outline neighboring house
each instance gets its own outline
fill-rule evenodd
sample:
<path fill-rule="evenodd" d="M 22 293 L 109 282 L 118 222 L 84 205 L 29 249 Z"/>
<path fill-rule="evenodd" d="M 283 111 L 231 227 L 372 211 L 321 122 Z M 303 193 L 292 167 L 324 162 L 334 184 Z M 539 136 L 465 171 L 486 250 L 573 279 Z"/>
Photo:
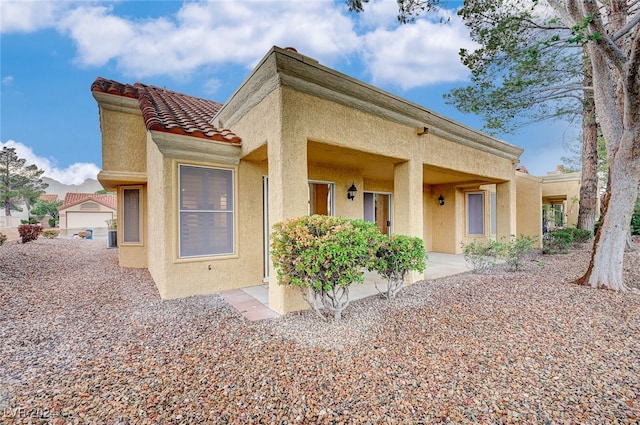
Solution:
<path fill-rule="evenodd" d="M 59 227 L 62 235 L 70 235 L 81 230 L 91 229 L 94 231 L 101 231 L 106 235 L 107 224 L 107 220 L 117 219 L 117 196 L 113 194 L 70 193 L 66 193 L 62 206 L 58 209 L 59 215 Z"/>
<path fill-rule="evenodd" d="M 41 194 L 39 197 L 40 200 L 51 203 L 58 201 L 58 195 L 56 194 L 50 194 L 44 193 L 46 194 Z"/>
<path fill-rule="evenodd" d="M 297 290 L 279 286 L 269 258 L 268 239 L 273 223 L 316 212 L 376 221 L 383 232 L 423 237 L 427 251 L 461 253 L 461 243 L 520 234 L 541 237 L 541 199 L 539 182 L 515 171 L 522 149 L 460 124 L 420 106 L 319 64 L 293 50 L 273 47 L 225 104 L 210 101 L 139 83 L 131 85 L 99 78 L 90 87 L 99 107 L 104 162 L 98 179 L 106 190 L 117 191 L 119 261 L 121 266 L 148 268 L 163 298 L 176 298 L 254 285 L 269 280 L 269 307 L 281 313 L 306 307 Z M 347 195 L 352 184 L 357 190 L 353 199 Z M 423 277 L 412 273 L 411 282 Z"/>
<path fill-rule="evenodd" d="M 542 199 L 544 215 L 543 220 L 545 226 L 545 230 L 552 230 L 564 227 L 575 227 L 578 221 L 579 203 L 581 176 L 580 172 L 565 173 L 560 168 L 555 172 L 550 172 L 542 178 Z"/>

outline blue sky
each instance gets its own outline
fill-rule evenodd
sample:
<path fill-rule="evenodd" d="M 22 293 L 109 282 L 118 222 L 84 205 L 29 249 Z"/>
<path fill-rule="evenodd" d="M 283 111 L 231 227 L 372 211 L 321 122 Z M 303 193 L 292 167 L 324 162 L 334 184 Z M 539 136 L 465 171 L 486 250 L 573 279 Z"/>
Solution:
<path fill-rule="evenodd" d="M 235 1 L 24 1 L 0 0 L 1 58 L 0 146 L 14 146 L 21 157 L 45 170 L 45 175 L 68 184 L 79 184 L 86 178 L 95 178 L 101 166 L 101 144 L 98 109 L 89 87 L 98 76 L 126 83 L 141 82 L 224 103 L 272 46 L 290 46 L 330 67 L 414 102 L 476 129 L 481 129 L 483 123 L 477 116 L 463 114 L 443 102 L 442 95 L 453 88 L 468 85 L 468 70 L 459 62 L 458 51 L 461 47 L 474 48 L 466 30 L 453 11 L 441 10 L 440 15 L 424 16 L 408 26 L 396 22 L 397 8 L 395 0 L 371 0 L 363 14 L 350 14 L 341 0 Z M 533 174 L 542 175 L 555 169 L 580 130 L 565 123 L 547 122 L 527 127 L 516 135 L 498 135 L 505 141 L 526 148 L 520 162 Z M 440 16 L 451 14 L 450 24 L 440 24 Z M 449 1 L 447 7 L 460 6 L 461 2 Z"/>

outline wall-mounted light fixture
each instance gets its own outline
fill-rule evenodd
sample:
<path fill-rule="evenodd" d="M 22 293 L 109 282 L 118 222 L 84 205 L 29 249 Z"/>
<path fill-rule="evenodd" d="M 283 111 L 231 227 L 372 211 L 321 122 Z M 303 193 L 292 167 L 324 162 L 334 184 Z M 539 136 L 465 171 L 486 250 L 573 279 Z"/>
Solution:
<path fill-rule="evenodd" d="M 355 193 L 357 192 L 357 189 L 354 183 L 354 181 L 351 186 L 348 188 L 347 192 L 347 199 L 353 201 L 355 197 Z"/>
<path fill-rule="evenodd" d="M 438 200 L 439 205 L 442 206 L 445 204 L 444 196 L 440 195 L 437 200 Z"/>

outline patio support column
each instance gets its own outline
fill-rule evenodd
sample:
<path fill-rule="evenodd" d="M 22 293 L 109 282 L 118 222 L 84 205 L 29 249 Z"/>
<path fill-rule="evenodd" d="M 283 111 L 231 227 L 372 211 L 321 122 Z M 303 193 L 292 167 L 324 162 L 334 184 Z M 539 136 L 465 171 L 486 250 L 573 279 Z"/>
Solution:
<path fill-rule="evenodd" d="M 279 222 L 308 214 L 308 181 L 307 158 L 307 140 L 303 138 L 284 134 L 280 140 L 268 141 L 269 181 L 268 199 L 269 207 L 269 223 L 270 227 Z M 299 289 L 279 285 L 276 272 L 270 260 L 269 283 L 269 307 L 280 314 L 308 308 L 301 295 Z"/>
<path fill-rule="evenodd" d="M 497 241 L 505 240 L 506 242 L 512 234 L 516 236 L 516 189 L 515 178 L 514 180 L 496 184 L 496 237 Z"/>
<path fill-rule="evenodd" d="M 397 164 L 394 169 L 394 190 L 393 233 L 406 235 L 415 237 L 424 238 L 423 207 L 423 166 L 421 161 L 417 160 L 410 160 L 403 163 Z M 425 279 L 422 274 L 415 272 L 410 272 L 407 278 L 407 283 L 413 283 Z"/>

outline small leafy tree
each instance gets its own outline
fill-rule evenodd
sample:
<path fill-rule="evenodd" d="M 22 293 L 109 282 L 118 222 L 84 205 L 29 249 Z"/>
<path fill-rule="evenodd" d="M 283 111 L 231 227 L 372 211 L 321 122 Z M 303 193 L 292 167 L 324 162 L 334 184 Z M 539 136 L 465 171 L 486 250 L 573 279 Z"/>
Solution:
<path fill-rule="evenodd" d="M 386 291 L 381 291 L 375 283 L 376 288 L 386 299 L 393 299 L 404 285 L 407 273 L 412 270 L 423 272 L 425 268 L 425 263 L 427 256 L 422 239 L 415 237 L 411 237 L 404 235 L 393 235 L 384 239 L 382 239 L 375 254 L 375 259 L 369 267 L 369 271 L 375 271 L 383 277 L 387 279 L 387 287 Z"/>
<path fill-rule="evenodd" d="M 60 200 L 52 202 L 46 200 L 40 199 L 34 206 L 31 211 L 31 214 L 37 216 L 41 221 L 47 214 L 54 220 L 54 224 L 59 219 L 59 215 L 58 208 L 64 203 Z"/>
<path fill-rule="evenodd" d="M 342 311 L 349 305 L 349 286 L 353 283 L 362 283 L 364 279 L 364 271 L 369 265 L 375 253 L 381 235 L 375 225 L 362 220 L 318 215 L 300 217 L 276 224 L 271 237 L 271 250 L 279 284 L 299 287 L 304 299 L 321 318 L 326 320 L 327 312 L 332 313 L 335 319 L 340 320 Z"/>
<path fill-rule="evenodd" d="M 3 204 L 6 216 L 11 216 L 11 211 L 19 211 L 23 210 L 18 206 L 18 202 L 25 202 L 28 210 L 40 194 L 42 194 L 48 185 L 41 180 L 41 176 L 45 170 L 38 169 L 36 165 L 26 165 L 26 160 L 22 158 L 18 158 L 14 148 L 3 147 L 2 151 L 0 151 L 0 200 Z"/>

